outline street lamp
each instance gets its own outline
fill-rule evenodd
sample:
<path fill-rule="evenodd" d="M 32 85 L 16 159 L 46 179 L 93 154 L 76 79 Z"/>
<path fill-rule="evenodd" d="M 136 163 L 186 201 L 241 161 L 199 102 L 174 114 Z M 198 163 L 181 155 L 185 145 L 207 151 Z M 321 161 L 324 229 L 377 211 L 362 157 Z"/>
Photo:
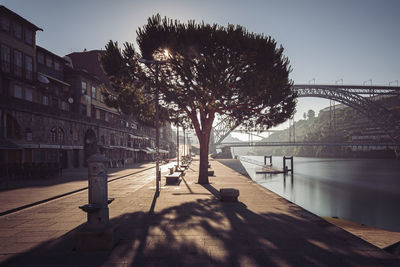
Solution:
<path fill-rule="evenodd" d="M 149 60 L 141 58 L 138 61 L 147 65 L 155 64 L 156 68 L 156 75 L 155 73 L 156 79 L 156 190 L 159 191 L 159 185 L 161 181 L 159 166 L 159 76 L 159 65 L 167 63 L 167 61 Z"/>
<path fill-rule="evenodd" d="M 185 129 L 183 126 L 183 150 L 182 155 L 184 159 L 186 155 L 186 153 L 185 149 L 186 149 L 185 134 Z"/>
<path fill-rule="evenodd" d="M 179 167 L 179 126 L 177 123 L 177 167 Z"/>

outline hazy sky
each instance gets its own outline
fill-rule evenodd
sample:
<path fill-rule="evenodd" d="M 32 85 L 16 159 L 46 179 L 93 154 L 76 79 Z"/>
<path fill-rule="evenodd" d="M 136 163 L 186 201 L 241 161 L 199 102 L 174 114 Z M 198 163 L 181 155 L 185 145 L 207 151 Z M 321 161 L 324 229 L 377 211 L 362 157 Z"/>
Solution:
<path fill-rule="evenodd" d="M 145 1 L 125 0 L 0 0 L 2 4 L 45 30 L 37 34 L 37 44 L 61 56 L 72 52 L 96 49 L 102 49 L 110 39 L 122 43 L 126 41 L 135 42 L 137 28 L 145 24 L 148 17 L 156 13 L 185 22 L 190 19 L 223 25 L 232 24 L 242 25 L 250 31 L 271 36 L 285 48 L 285 54 L 290 58 L 292 69 L 291 78 L 296 83 L 307 83 L 315 77 L 316 83 L 333 84 L 341 78 L 345 84 L 361 84 L 371 78 L 373 84 L 382 85 L 400 79 L 400 0 L 274 0 L 270 1 L 232 0 L 205 0 L 167 1 L 149 0 Z M 311 109 L 318 110 L 329 105 L 329 101 L 315 98 L 303 98 L 298 101 L 296 120 L 301 118 L 304 111 Z"/>

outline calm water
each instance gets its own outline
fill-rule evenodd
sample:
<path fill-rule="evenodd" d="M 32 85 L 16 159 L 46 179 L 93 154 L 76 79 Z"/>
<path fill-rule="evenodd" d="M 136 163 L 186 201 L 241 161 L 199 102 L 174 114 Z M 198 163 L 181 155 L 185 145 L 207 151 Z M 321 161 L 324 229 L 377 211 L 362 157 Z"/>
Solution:
<path fill-rule="evenodd" d="M 400 161 L 392 160 L 360 159 L 331 159 L 298 157 L 294 158 L 294 172 L 293 179 L 289 174 L 286 178 L 283 174 L 270 175 L 266 174 L 258 174 L 254 173 L 262 167 L 245 161 L 254 161 L 263 162 L 263 156 L 243 156 L 242 163 L 253 180 L 265 187 L 302 207 L 320 216 L 338 217 L 363 224 L 400 232 Z M 273 160 L 273 167 L 282 169 L 282 156 L 275 156 Z"/>

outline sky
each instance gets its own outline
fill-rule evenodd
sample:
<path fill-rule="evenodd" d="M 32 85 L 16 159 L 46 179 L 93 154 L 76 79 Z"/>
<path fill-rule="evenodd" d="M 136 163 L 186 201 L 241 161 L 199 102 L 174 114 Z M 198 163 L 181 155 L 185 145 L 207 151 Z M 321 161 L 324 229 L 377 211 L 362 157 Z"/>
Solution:
<path fill-rule="evenodd" d="M 37 36 L 37 44 L 61 56 L 74 52 L 97 49 L 103 49 L 108 40 L 136 43 L 136 30 L 147 22 L 147 18 L 157 13 L 182 22 L 193 19 L 199 22 L 214 23 L 224 26 L 231 24 L 244 26 L 251 32 L 260 33 L 273 37 L 285 50 L 285 55 L 290 59 L 292 70 L 290 77 L 295 84 L 313 83 L 320 84 L 336 84 L 341 78 L 344 84 L 361 84 L 371 79 L 373 85 L 388 85 L 391 81 L 400 80 L 400 0 L 246 0 L 180 0 L 149 0 L 145 1 L 125 0 L 0 0 L 0 3 L 43 29 Z M 308 109 L 319 110 L 329 105 L 329 100 L 317 98 L 299 98 L 295 120 L 299 120 Z M 288 127 L 285 123 L 280 127 Z"/>

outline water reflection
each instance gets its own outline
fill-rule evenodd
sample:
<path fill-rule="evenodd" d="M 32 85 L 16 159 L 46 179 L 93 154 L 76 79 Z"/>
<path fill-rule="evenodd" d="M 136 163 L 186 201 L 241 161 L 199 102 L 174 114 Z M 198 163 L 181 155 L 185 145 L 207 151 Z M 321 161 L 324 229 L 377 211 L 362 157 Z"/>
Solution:
<path fill-rule="evenodd" d="M 256 174 L 256 170 L 262 167 L 246 162 L 241 162 L 253 180 L 274 192 L 320 216 L 326 216 L 337 217 L 390 230 L 400 231 L 400 214 L 397 209 L 400 202 L 400 166 L 399 161 L 391 160 L 349 159 L 329 159 L 296 157 L 294 161 L 295 174 L 286 175 Z M 282 168 L 282 157 L 273 157 L 273 167 Z M 248 157 L 263 163 L 263 157 Z"/>

